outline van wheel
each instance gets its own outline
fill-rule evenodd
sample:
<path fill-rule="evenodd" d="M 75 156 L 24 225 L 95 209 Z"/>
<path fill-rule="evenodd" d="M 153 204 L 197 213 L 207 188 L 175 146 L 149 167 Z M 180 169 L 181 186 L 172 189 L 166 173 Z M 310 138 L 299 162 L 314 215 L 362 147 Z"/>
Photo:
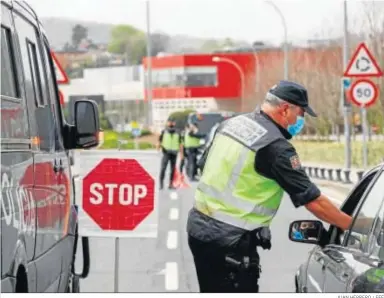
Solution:
<path fill-rule="evenodd" d="M 71 277 L 69 279 L 66 291 L 68 293 L 80 293 L 80 278 L 77 276 L 71 275 Z"/>

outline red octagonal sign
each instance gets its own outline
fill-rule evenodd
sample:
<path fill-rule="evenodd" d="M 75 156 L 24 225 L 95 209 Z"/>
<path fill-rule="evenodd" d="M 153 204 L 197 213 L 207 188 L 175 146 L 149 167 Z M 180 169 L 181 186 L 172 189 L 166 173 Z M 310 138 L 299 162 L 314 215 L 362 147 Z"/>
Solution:
<path fill-rule="evenodd" d="M 108 158 L 101 161 L 83 180 L 83 209 L 98 225 L 102 230 L 113 230 L 128 231 L 133 230 L 154 210 L 154 197 L 155 181 L 139 163 L 134 159 L 110 159 Z"/>

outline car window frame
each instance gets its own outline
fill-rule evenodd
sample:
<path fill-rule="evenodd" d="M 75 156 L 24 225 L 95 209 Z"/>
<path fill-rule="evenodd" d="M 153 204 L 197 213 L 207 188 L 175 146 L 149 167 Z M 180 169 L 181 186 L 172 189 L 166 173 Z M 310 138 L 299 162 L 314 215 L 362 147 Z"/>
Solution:
<path fill-rule="evenodd" d="M 362 205 L 379 175 L 383 168 L 383 166 L 373 169 L 365 175 L 361 181 L 351 190 L 345 201 L 342 205 L 340 209 L 344 212 L 351 216 L 360 209 Z M 336 242 L 336 239 L 341 236 L 343 232 L 340 229 L 333 225 L 330 225 L 328 229 L 329 239 L 329 243 L 326 245 L 339 246 L 343 246 L 346 237 L 344 236 L 341 242 L 339 243 Z M 356 200 L 355 196 L 358 189 L 362 187 L 364 183 L 368 183 L 366 189 L 362 193 L 360 198 L 356 204 L 351 206 L 350 207 L 351 201 Z M 367 182 L 368 178 L 371 180 Z"/>
<path fill-rule="evenodd" d="M 361 200 L 356 208 L 353 213 L 353 219 L 351 225 L 347 231 L 345 232 L 345 236 L 341 245 L 344 248 L 357 254 L 366 256 L 370 255 L 370 251 L 366 249 L 369 247 L 365 246 L 364 245 L 363 250 L 354 248 L 348 245 L 348 241 L 354 226 L 356 220 L 368 197 L 372 189 L 376 184 L 376 183 L 384 174 L 383 166 L 382 168 L 378 170 L 375 176 L 364 194 L 363 200 Z M 374 232 L 373 227 L 377 220 L 379 213 L 383 210 L 384 202 L 384 198 L 381 199 L 381 204 L 376 213 L 374 219 L 374 224 L 370 227 L 370 231 L 367 235 L 370 240 Z"/>

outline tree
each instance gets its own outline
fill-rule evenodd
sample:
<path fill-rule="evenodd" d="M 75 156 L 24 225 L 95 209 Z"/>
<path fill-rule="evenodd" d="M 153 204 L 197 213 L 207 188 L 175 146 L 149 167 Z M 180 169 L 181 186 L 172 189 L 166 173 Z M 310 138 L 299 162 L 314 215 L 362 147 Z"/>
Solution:
<path fill-rule="evenodd" d="M 119 54 L 125 54 L 129 58 L 130 62 L 134 64 L 141 63 L 143 57 L 146 56 L 146 41 L 145 34 L 141 31 L 134 27 L 130 25 L 118 25 L 112 28 L 111 35 L 111 41 L 108 47 L 108 51 L 112 53 Z"/>
<path fill-rule="evenodd" d="M 174 119 L 175 119 L 177 129 L 184 129 L 187 123 L 189 113 L 195 113 L 196 111 L 192 109 L 187 109 L 185 110 L 175 111 L 168 116 Z"/>
<path fill-rule="evenodd" d="M 72 45 L 77 49 L 82 40 L 87 38 L 88 36 L 88 29 L 85 27 L 79 24 L 77 24 L 73 27 L 72 31 L 72 35 L 71 39 L 72 41 Z"/>
<path fill-rule="evenodd" d="M 222 49 L 218 41 L 214 39 L 208 39 L 208 40 L 204 42 L 201 48 L 202 51 L 206 52 L 210 52 Z"/>
<path fill-rule="evenodd" d="M 151 35 L 151 56 L 155 56 L 159 53 L 162 52 L 166 52 L 168 48 L 170 40 L 170 38 L 168 35 L 161 33 L 155 33 Z"/>
<path fill-rule="evenodd" d="M 226 38 L 223 42 L 221 46 L 222 48 L 229 47 L 233 47 L 235 45 L 234 41 L 230 38 Z"/>

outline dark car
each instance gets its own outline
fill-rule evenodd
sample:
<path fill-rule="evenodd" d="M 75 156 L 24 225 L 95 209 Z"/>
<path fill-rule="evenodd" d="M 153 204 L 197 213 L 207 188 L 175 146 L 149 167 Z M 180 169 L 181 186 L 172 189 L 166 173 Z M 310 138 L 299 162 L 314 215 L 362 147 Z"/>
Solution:
<path fill-rule="evenodd" d="M 41 24 L 33 9 L 25 1 L 1 1 L 1 170 L 1 292 L 79 292 L 79 277 L 74 267 L 78 236 L 78 218 L 74 195 L 74 185 L 69 154 L 71 149 L 82 148 L 91 148 L 98 145 L 97 133 L 99 129 L 98 107 L 94 101 L 80 100 L 74 106 L 74 125 L 66 123 L 60 102 L 54 64 L 48 40 Z M 84 258 L 85 262 L 89 261 L 86 238 L 82 238 Z M 89 268 L 87 264 L 81 276 L 86 277 Z"/>
<path fill-rule="evenodd" d="M 327 230 L 321 221 L 311 220 L 299 220 L 291 223 L 289 229 L 289 239 L 296 242 L 316 244 L 310 252 L 309 257 L 299 268 L 295 277 L 296 292 L 350 292 L 354 293 L 369 292 L 384 292 L 384 168 L 384 163 L 366 172 L 362 180 L 356 185 L 340 208 L 355 219 L 350 228 L 343 232 L 338 227 L 330 226 Z M 358 229 L 355 224 L 357 218 L 366 225 Z"/>
<path fill-rule="evenodd" d="M 213 112 L 193 113 L 189 114 L 188 119 L 188 124 L 193 124 L 191 123 L 197 124 L 198 130 L 199 128 L 199 133 L 204 134 L 208 136 L 211 130 L 216 124 L 220 123 L 225 120 L 232 116 L 233 112 L 229 112 L 219 111 L 217 112 Z"/>

